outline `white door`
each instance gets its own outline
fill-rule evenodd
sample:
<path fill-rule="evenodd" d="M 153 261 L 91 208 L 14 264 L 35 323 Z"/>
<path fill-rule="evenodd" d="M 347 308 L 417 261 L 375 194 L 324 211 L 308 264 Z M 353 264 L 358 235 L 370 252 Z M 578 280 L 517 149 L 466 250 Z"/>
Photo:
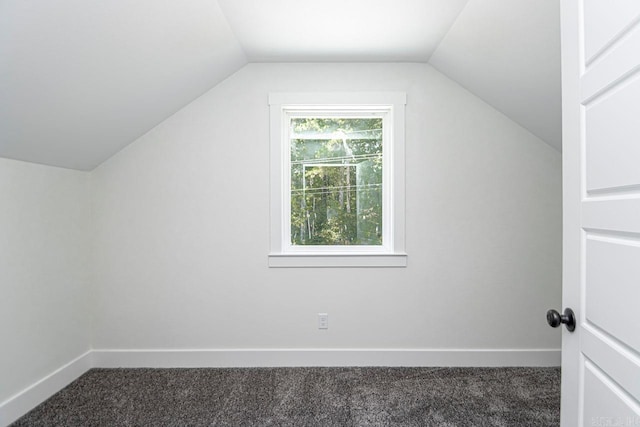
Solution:
<path fill-rule="evenodd" d="M 640 0 L 561 0 L 563 95 L 563 169 L 564 201 L 563 304 L 574 309 L 578 324 L 573 334 L 563 327 L 562 364 L 562 426 L 640 426 Z"/>

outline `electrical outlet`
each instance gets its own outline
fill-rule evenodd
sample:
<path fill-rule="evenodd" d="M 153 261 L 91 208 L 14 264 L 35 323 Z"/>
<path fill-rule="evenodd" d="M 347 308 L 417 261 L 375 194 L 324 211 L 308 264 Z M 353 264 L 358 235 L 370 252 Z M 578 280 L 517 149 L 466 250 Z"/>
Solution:
<path fill-rule="evenodd" d="M 318 329 L 328 329 L 328 313 L 318 313 Z"/>

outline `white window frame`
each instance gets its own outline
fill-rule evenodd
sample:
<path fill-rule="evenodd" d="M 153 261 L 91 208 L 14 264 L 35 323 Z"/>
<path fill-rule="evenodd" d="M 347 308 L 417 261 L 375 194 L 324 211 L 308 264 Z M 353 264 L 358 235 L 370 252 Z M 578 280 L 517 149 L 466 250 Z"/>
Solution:
<path fill-rule="evenodd" d="M 406 94 L 399 92 L 332 92 L 328 93 L 273 93 L 269 94 L 270 118 L 270 182 L 271 200 L 270 213 L 271 237 L 269 259 L 269 267 L 404 267 L 408 264 L 405 249 L 405 161 L 404 132 Z M 326 246 L 291 245 L 291 208 L 290 121 L 292 117 L 324 117 L 381 117 L 383 121 L 383 197 L 382 203 L 383 229 L 382 245 Z"/>

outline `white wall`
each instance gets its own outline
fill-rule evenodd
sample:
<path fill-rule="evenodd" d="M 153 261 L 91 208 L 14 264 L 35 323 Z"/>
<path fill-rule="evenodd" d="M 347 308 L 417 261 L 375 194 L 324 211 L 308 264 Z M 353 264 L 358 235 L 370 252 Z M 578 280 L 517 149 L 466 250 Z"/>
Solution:
<path fill-rule="evenodd" d="M 561 154 L 429 66 L 422 64 L 249 64 L 96 169 L 91 175 L 95 226 L 95 325 L 93 347 L 98 349 L 348 348 L 499 349 L 559 349 L 560 334 L 545 325 L 545 309 L 560 306 L 561 252 Z M 406 126 L 407 222 L 408 268 L 393 269 L 267 269 L 269 241 L 269 128 L 267 97 L 271 91 L 317 91 L 321 90 L 406 91 L 408 97 Z M 330 330 L 320 332 L 315 324 L 318 311 L 330 313 Z"/>
<path fill-rule="evenodd" d="M 89 208 L 88 173 L 80 172 L 4 159 L 0 160 L 0 403 L 58 369 L 87 351 L 90 346 L 88 268 Z"/>

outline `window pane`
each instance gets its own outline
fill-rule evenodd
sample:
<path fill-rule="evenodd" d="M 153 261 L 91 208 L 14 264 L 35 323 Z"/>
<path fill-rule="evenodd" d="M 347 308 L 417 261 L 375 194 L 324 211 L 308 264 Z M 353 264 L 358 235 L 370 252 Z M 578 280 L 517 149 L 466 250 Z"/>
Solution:
<path fill-rule="evenodd" d="M 290 123 L 291 147 L 291 244 L 296 245 L 382 245 L 382 118 L 293 118 Z"/>

